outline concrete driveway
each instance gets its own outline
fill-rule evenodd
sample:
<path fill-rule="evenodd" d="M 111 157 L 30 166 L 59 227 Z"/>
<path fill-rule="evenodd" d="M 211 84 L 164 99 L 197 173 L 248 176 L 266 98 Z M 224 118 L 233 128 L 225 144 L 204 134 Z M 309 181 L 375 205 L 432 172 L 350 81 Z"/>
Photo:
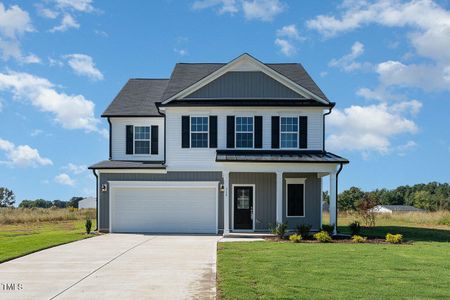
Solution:
<path fill-rule="evenodd" d="M 216 247 L 219 236 L 183 235 L 108 234 L 45 250 L 0 264 L 0 299 L 214 299 L 216 290 L 215 286 L 216 268 Z M 4 284 L 15 284 L 15 290 L 5 290 Z"/>

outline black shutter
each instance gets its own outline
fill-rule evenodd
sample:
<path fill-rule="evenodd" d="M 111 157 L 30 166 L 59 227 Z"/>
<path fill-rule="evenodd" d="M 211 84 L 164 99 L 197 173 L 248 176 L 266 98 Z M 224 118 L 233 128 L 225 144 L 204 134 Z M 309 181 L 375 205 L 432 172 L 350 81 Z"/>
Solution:
<path fill-rule="evenodd" d="M 254 119 L 255 138 L 255 142 L 254 144 L 255 148 L 262 148 L 263 134 L 263 117 L 261 116 L 255 116 Z"/>
<path fill-rule="evenodd" d="M 227 116 L 227 148 L 234 148 L 235 146 L 235 117 L 233 116 Z"/>
<path fill-rule="evenodd" d="M 279 116 L 272 116 L 272 133 L 271 131 L 272 139 L 272 148 L 279 148 L 280 146 L 280 134 L 279 136 L 280 130 L 280 120 Z"/>
<path fill-rule="evenodd" d="M 307 124 L 308 123 L 307 120 L 308 120 L 307 116 L 300 116 L 299 119 L 299 148 L 306 149 L 304 148 L 308 148 L 307 143 L 307 129 L 308 131 Z"/>
<path fill-rule="evenodd" d="M 189 148 L 190 146 L 190 117 L 188 116 L 182 116 L 182 130 L 181 128 L 182 134 L 182 148 Z"/>
<path fill-rule="evenodd" d="M 133 153 L 133 139 L 133 133 L 134 135 L 133 125 L 126 125 L 126 154 L 128 155 L 132 155 Z"/>
<path fill-rule="evenodd" d="M 158 137 L 158 126 L 151 126 L 151 154 L 158 154 L 158 142 L 159 144 Z"/>
<path fill-rule="evenodd" d="M 217 148 L 217 116 L 209 116 L 209 147 L 212 148 Z"/>

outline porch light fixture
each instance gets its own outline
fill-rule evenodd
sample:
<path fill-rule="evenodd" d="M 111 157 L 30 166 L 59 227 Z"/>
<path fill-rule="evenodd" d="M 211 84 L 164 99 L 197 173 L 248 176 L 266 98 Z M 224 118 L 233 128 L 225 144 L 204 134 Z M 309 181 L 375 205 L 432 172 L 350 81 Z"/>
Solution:
<path fill-rule="evenodd" d="M 105 184 L 102 184 L 101 187 L 101 191 L 103 192 L 107 192 L 108 190 L 108 186 L 105 182 Z"/>
<path fill-rule="evenodd" d="M 224 184 L 220 184 L 219 186 L 220 192 L 224 192 Z"/>

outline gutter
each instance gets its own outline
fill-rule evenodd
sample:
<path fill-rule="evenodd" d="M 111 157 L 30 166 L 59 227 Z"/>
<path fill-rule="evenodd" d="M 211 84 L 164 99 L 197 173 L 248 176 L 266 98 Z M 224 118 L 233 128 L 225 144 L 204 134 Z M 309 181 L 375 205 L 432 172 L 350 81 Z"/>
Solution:
<path fill-rule="evenodd" d="M 323 114 L 323 152 L 325 152 L 325 116 L 329 115 L 330 113 L 331 115 L 332 110 L 335 105 L 333 104 L 329 109 L 329 111 L 327 113 Z"/>
<path fill-rule="evenodd" d="M 335 222 L 336 224 L 336 234 L 338 233 L 337 231 L 338 225 L 337 227 L 338 219 L 338 186 L 338 179 L 339 175 L 343 168 L 343 163 L 340 163 L 339 169 L 338 170 L 336 174 L 336 205 L 335 210 L 336 218 Z M 330 111 L 331 113 L 331 110 Z"/>
<path fill-rule="evenodd" d="M 98 185 L 99 187 L 98 180 L 98 176 L 95 169 L 93 170 L 92 170 L 94 175 L 96 178 L 96 227 L 95 231 L 98 231 L 98 226 L 99 219 L 98 217 L 99 213 L 98 206 L 99 208 L 98 201 L 99 194 L 98 191 Z"/>

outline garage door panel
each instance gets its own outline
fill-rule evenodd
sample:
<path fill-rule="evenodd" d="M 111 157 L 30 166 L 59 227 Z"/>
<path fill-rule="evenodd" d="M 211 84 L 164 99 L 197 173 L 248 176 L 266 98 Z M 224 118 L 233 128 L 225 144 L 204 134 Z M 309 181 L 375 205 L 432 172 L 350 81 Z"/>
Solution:
<path fill-rule="evenodd" d="M 144 187 L 142 188 L 115 188 L 113 192 L 111 212 L 112 216 L 112 232 L 163 232 L 210 233 L 216 233 L 216 188 L 187 188 L 189 187 L 169 188 Z"/>

